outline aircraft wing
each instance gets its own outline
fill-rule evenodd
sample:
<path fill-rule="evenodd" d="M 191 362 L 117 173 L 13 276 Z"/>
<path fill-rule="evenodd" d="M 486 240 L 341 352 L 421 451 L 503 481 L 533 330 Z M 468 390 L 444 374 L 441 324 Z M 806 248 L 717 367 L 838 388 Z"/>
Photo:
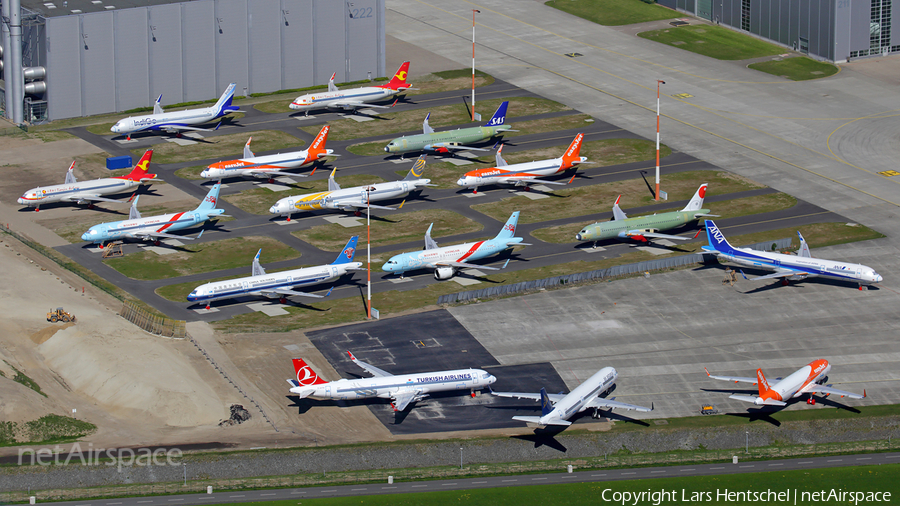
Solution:
<path fill-rule="evenodd" d="M 284 288 L 275 288 L 273 289 L 268 289 L 255 292 L 250 292 L 252 293 L 264 296 L 279 295 L 302 296 L 317 298 L 324 298 L 331 294 L 331 290 L 325 295 L 320 295 L 309 293 L 296 291 Z"/>
<path fill-rule="evenodd" d="M 194 240 L 200 237 L 202 233 L 196 237 L 182 236 L 160 232 L 152 231 L 140 231 L 132 234 L 133 237 L 142 238 L 167 238 L 183 240 Z"/>
<path fill-rule="evenodd" d="M 440 143 L 433 146 L 442 147 L 447 149 L 462 150 L 488 151 L 490 151 L 490 149 L 471 147 L 462 145 L 448 144 Z"/>
<path fill-rule="evenodd" d="M 522 399 L 528 399 L 541 402 L 541 393 L 502 392 L 497 392 L 491 391 L 491 394 L 495 396 Z M 554 405 L 566 396 L 563 394 L 549 394 L 548 392 L 547 396 Z"/>
<path fill-rule="evenodd" d="M 168 125 L 160 128 L 168 132 L 177 132 L 186 130 L 195 131 L 212 131 L 217 130 L 221 124 L 219 121 L 215 128 L 207 128 L 195 127 L 184 125 L 172 126 L 174 125 Z M 239 111 L 232 111 L 235 112 L 241 112 Z"/>
<path fill-rule="evenodd" d="M 651 404 L 651 408 L 629 404 L 617 401 L 613 398 L 601 398 L 599 397 L 584 406 L 582 410 L 589 408 L 617 408 L 629 410 L 634 410 L 642 412 L 649 412 L 653 411 L 653 407 Z"/>
<path fill-rule="evenodd" d="M 111 199 L 103 197 L 93 194 L 88 195 L 84 194 L 77 195 L 73 195 L 68 197 L 65 197 L 61 200 L 68 202 L 98 201 L 106 202 L 121 203 L 125 203 L 126 201 Z"/>
<path fill-rule="evenodd" d="M 391 396 L 394 411 L 404 411 L 409 405 L 413 401 L 417 400 L 419 393 L 414 390 L 402 390 L 395 393 Z"/>
<path fill-rule="evenodd" d="M 440 261 L 433 264 L 439 266 L 449 266 L 465 268 L 471 268 L 491 270 L 499 270 L 498 268 L 481 265 L 462 262 L 448 261 Z"/>
<path fill-rule="evenodd" d="M 374 209 L 395 210 L 399 209 L 399 206 L 395 208 L 396 207 L 381 206 L 369 203 L 368 206 L 364 203 L 358 203 L 360 204 L 352 203 L 348 203 L 339 205 L 343 208 L 351 208 L 358 209 L 362 210 L 368 207 Z"/>
<path fill-rule="evenodd" d="M 744 395 L 734 394 L 729 396 L 729 398 L 755 404 L 767 405 L 780 406 L 784 406 L 788 405 L 784 402 L 773 399 L 766 399 L 759 403 L 758 404 L 759 397 L 755 397 L 750 395 Z"/>
<path fill-rule="evenodd" d="M 687 237 L 675 235 L 647 232 L 633 231 L 628 231 L 624 234 L 629 237 L 633 236 L 638 235 L 642 236 L 646 238 L 661 239 L 686 240 L 691 238 Z"/>
<path fill-rule="evenodd" d="M 568 184 L 563 182 L 549 181 L 531 177 L 503 177 L 496 180 L 501 183 L 510 184 L 522 185 L 533 184 L 544 184 L 563 185 Z"/>
<path fill-rule="evenodd" d="M 855 399 L 862 399 L 866 397 L 865 389 L 862 395 L 850 392 L 840 390 L 824 385 L 810 385 L 805 391 L 809 393 L 816 393 L 828 395 L 838 395 L 842 397 L 849 397 Z"/>
<path fill-rule="evenodd" d="M 255 170 L 248 172 L 248 175 L 255 177 L 264 177 L 272 175 L 277 175 L 295 177 L 308 177 L 308 174 L 300 174 L 288 172 L 280 171 L 269 171 Z"/>
<path fill-rule="evenodd" d="M 289 159 L 285 160 L 281 160 L 277 162 L 261 163 L 252 164 L 234 168 L 241 169 L 246 169 L 264 166 L 271 166 L 278 167 L 279 164 L 285 164 L 287 163 L 302 162 L 306 160 L 305 156 L 304 158 Z M 296 174 L 290 173 L 291 176 Z"/>
<path fill-rule="evenodd" d="M 511 418 L 514 420 L 521 421 L 528 423 L 541 426 L 544 425 L 541 421 L 541 417 L 535 416 L 515 416 Z M 546 423 L 550 425 L 567 426 L 571 425 L 573 423 L 568 421 L 559 419 L 547 421 Z"/>
<path fill-rule="evenodd" d="M 339 101 L 337 102 L 330 102 L 326 105 L 329 108 L 354 109 L 370 105 L 360 101 Z"/>
<path fill-rule="evenodd" d="M 364 370 L 369 373 L 374 377 L 387 377 L 394 376 L 390 373 L 365 362 L 358 360 L 352 353 L 348 351 L 348 355 L 353 362 Z"/>
<path fill-rule="evenodd" d="M 758 382 L 758 379 L 755 377 L 751 378 L 747 377 L 719 376 L 709 374 L 708 369 L 704 368 L 708 377 L 719 380 L 736 382 L 742 382 L 751 383 L 755 386 Z"/>
<path fill-rule="evenodd" d="M 755 281 L 760 280 L 771 279 L 795 276 L 795 275 L 806 276 L 815 276 L 816 274 L 804 271 L 800 271 L 782 268 L 774 273 L 762 276 L 751 278 L 749 278 L 741 271 L 742 276 L 746 279 Z"/>

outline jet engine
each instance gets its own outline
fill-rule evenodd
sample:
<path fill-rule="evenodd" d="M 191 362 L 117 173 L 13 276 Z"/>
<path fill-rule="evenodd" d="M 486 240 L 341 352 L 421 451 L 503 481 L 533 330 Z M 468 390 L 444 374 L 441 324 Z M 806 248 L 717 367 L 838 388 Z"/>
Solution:
<path fill-rule="evenodd" d="M 434 276 L 436 280 L 446 280 L 452 278 L 456 273 L 456 269 L 452 267 L 437 267 L 434 272 Z"/>

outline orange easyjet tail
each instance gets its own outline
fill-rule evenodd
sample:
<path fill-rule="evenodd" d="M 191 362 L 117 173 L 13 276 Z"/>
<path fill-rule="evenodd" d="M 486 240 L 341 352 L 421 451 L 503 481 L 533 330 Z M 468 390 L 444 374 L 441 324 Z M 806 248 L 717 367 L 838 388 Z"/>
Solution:
<path fill-rule="evenodd" d="M 151 149 L 146 151 L 130 173 L 128 175 L 122 176 L 119 178 L 140 182 L 156 178 L 156 174 L 149 174 L 148 171 L 149 164 L 151 160 L 153 151 Z"/>
<path fill-rule="evenodd" d="M 584 134 L 579 132 L 573 140 L 562 157 L 562 163 L 561 170 L 566 170 L 577 164 L 582 162 L 580 155 L 580 151 L 583 141 Z"/>
<path fill-rule="evenodd" d="M 319 153 L 325 153 L 326 151 L 325 147 L 330 127 L 326 124 L 320 131 L 310 146 L 308 156 L 315 158 Z"/>
<path fill-rule="evenodd" d="M 395 90 L 410 88 L 407 82 L 408 71 L 410 62 L 408 61 L 402 64 L 392 78 L 386 85 L 379 86 L 383 88 L 389 88 Z"/>
<path fill-rule="evenodd" d="M 770 389 L 769 385 L 761 369 L 762 368 L 758 368 L 756 372 L 757 372 L 758 386 L 759 396 L 765 398 L 765 395 Z"/>

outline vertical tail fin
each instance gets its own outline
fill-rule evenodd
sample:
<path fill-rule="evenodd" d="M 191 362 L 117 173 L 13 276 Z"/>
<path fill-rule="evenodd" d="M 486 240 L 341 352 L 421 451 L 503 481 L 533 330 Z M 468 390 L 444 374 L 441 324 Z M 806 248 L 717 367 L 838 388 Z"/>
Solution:
<path fill-rule="evenodd" d="M 73 161 L 67 171 L 64 184 L 73 184 L 77 182 L 77 181 L 74 175 L 74 171 L 75 161 Z"/>
<path fill-rule="evenodd" d="M 142 217 L 137 207 L 140 195 L 136 195 L 131 205 L 129 212 L 129 220 L 139 219 Z"/>
<path fill-rule="evenodd" d="M 220 191 L 221 183 L 216 183 L 210 190 L 206 196 L 197 208 L 197 211 L 211 210 L 216 208 Z"/>
<path fill-rule="evenodd" d="M 378 87 L 387 88 L 394 90 L 403 90 L 409 87 L 407 80 L 409 66 L 410 62 L 407 61 L 401 64 L 401 65 L 390 81 L 386 84 Z"/>
<path fill-rule="evenodd" d="M 758 385 L 759 396 L 763 398 L 770 389 L 769 385 L 763 373 L 761 368 L 758 368 L 756 372 L 757 373 Z"/>
<path fill-rule="evenodd" d="M 358 236 L 353 236 L 332 264 L 333 265 L 348 263 L 352 262 L 355 255 L 358 238 Z"/>
<path fill-rule="evenodd" d="M 254 258 L 251 269 L 251 276 L 258 276 L 263 275 L 266 273 L 264 268 L 260 264 L 260 260 L 261 250 L 260 248 Z"/>
<path fill-rule="evenodd" d="M 404 180 L 414 180 L 421 179 L 426 163 L 426 155 L 422 154 L 416 161 L 408 173 L 404 178 Z"/>
<path fill-rule="evenodd" d="M 502 239 L 511 238 L 515 236 L 516 228 L 519 215 L 519 211 L 514 211 L 510 217 L 501 230 L 494 239 Z"/>
<path fill-rule="evenodd" d="M 503 101 L 490 119 L 484 126 L 487 127 L 504 125 L 508 105 L 509 101 Z"/>
<path fill-rule="evenodd" d="M 243 158 L 247 159 L 255 157 L 255 155 L 251 150 L 250 145 L 252 140 L 252 136 L 251 136 L 245 145 L 243 152 Z"/>
<path fill-rule="evenodd" d="M 232 105 L 232 101 L 237 83 L 230 83 L 223 94 L 218 100 L 214 106 L 218 116 L 224 115 L 230 112 L 239 110 L 239 108 Z"/>
<path fill-rule="evenodd" d="M 799 231 L 797 233 L 799 237 L 800 242 L 800 246 L 796 254 L 801 257 L 805 257 L 809 258 L 811 255 L 809 247 L 802 235 Z"/>
<path fill-rule="evenodd" d="M 423 127 L 423 134 L 430 134 L 434 133 L 434 129 L 429 125 L 430 112 L 429 112 L 423 122 L 422 129 Z"/>
<path fill-rule="evenodd" d="M 295 371 L 295 375 L 297 383 L 296 386 L 308 386 L 328 383 L 328 382 L 320 378 L 310 365 L 309 365 L 301 358 L 295 358 L 293 361 Z"/>
<path fill-rule="evenodd" d="M 316 155 L 316 156 L 320 153 L 326 153 L 327 151 L 325 147 L 330 129 L 330 125 L 324 125 L 313 141 L 310 146 L 308 150 L 308 157 L 311 155 Z"/>
<path fill-rule="evenodd" d="M 545 416 L 553 411 L 553 407 L 545 388 L 543 386 L 540 391 L 541 403 L 541 415 Z"/>
<path fill-rule="evenodd" d="M 693 211 L 697 211 L 702 208 L 708 184 L 704 183 L 697 190 L 692 198 L 686 206 L 686 207 L 682 209 L 682 212 Z"/>
<path fill-rule="evenodd" d="M 157 99 L 154 105 L 153 115 L 154 114 L 163 114 L 164 110 L 161 105 L 161 99 L 162 95 L 160 94 Z"/>
<path fill-rule="evenodd" d="M 562 157 L 562 163 L 560 169 L 561 171 L 566 170 L 582 162 L 583 161 L 580 155 L 580 151 L 583 141 L 584 133 L 578 133 Z"/>
<path fill-rule="evenodd" d="M 426 232 L 424 240 L 425 242 L 425 250 L 435 249 L 439 247 L 438 246 L 431 236 L 431 232 L 433 227 L 433 223 L 432 222 Z"/>
<path fill-rule="evenodd" d="M 329 92 L 338 91 L 338 89 L 334 83 L 334 80 L 336 76 L 336 71 L 331 77 L 328 84 L 328 90 Z"/>
<path fill-rule="evenodd" d="M 336 191 L 341 189 L 340 185 L 336 182 L 334 178 L 336 170 L 336 166 L 332 171 L 329 177 L 328 184 L 328 191 Z"/>
<path fill-rule="evenodd" d="M 495 155 L 495 165 L 496 167 L 500 167 L 507 166 L 508 164 L 502 157 L 502 150 L 504 145 L 501 142 L 501 144 L 498 148 L 497 152 Z"/>
<path fill-rule="evenodd" d="M 705 225 L 709 246 L 716 251 L 724 253 L 731 253 L 734 249 L 720 231 L 712 220 L 705 220 Z"/>
<path fill-rule="evenodd" d="M 122 177 L 122 179 L 126 179 L 134 181 L 139 181 L 156 178 L 156 174 L 148 174 L 148 167 L 152 157 L 153 150 L 149 149 L 144 154 L 128 175 Z"/>
<path fill-rule="evenodd" d="M 613 221 L 623 220 L 627 218 L 626 213 L 619 207 L 619 203 L 622 195 L 619 195 L 616 200 L 614 204 L 612 209 L 613 217 Z"/>

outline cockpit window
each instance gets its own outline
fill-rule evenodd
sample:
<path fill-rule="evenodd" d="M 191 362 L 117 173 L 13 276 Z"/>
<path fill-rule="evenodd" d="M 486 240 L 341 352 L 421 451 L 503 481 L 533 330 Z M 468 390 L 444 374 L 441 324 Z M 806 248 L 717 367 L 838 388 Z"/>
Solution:
<path fill-rule="evenodd" d="M 485 373 L 482 375 L 482 379 L 488 379 L 490 375 L 489 373 Z"/>

